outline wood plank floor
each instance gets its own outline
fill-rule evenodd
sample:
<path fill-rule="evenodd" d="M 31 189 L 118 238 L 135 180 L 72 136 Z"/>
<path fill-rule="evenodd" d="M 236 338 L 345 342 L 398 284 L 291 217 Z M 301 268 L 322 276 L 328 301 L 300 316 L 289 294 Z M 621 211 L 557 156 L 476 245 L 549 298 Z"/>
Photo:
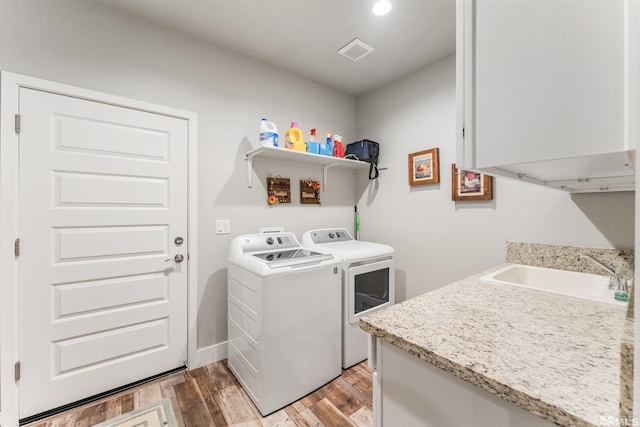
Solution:
<path fill-rule="evenodd" d="M 320 427 L 347 426 L 368 427 L 372 425 L 372 374 L 365 362 L 343 371 L 341 376 L 330 383 L 290 405 L 266 417 L 262 417 L 233 375 L 227 368 L 225 360 L 201 368 L 163 378 L 117 395 L 29 425 L 27 427 L 89 427 L 135 409 L 170 397 L 179 427 L 261 427 L 284 427 L 307 426 Z"/>

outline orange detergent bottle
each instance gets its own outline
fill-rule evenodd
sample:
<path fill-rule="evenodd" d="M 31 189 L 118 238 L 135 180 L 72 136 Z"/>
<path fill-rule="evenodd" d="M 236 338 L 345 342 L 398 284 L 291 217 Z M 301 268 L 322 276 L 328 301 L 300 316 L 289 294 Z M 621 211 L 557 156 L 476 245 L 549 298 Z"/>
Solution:
<path fill-rule="evenodd" d="M 306 152 L 306 145 L 304 141 L 304 137 L 302 132 L 297 126 L 297 122 L 292 122 L 290 128 L 286 130 L 285 135 L 285 148 L 299 151 Z"/>

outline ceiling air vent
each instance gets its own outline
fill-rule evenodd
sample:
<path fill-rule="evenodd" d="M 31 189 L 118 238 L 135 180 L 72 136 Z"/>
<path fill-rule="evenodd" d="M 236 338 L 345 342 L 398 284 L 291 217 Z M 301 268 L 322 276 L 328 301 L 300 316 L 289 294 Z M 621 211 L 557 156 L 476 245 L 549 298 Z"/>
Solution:
<path fill-rule="evenodd" d="M 341 48 L 338 53 L 355 62 L 361 59 L 375 49 L 361 40 L 356 38 Z"/>

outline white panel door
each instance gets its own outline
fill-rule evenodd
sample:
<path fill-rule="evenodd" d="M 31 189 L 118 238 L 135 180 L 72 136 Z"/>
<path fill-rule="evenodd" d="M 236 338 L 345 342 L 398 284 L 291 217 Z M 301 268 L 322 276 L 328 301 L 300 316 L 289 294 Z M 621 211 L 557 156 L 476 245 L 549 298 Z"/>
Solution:
<path fill-rule="evenodd" d="M 19 141 L 19 233 L 21 244 L 19 260 L 19 327 L 18 350 L 23 373 L 19 383 L 20 419 L 160 373 L 182 366 L 187 357 L 187 120 L 30 89 L 20 88 L 19 103 L 22 125 Z M 183 255 L 185 262 L 165 261 Z M 183 244 L 175 243 L 177 237 L 183 237 Z"/>

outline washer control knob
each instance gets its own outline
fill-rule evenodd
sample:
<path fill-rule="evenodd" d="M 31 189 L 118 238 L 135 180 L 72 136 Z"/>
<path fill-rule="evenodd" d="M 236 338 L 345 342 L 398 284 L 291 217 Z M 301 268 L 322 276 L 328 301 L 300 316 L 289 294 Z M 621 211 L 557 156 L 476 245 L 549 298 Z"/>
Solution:
<path fill-rule="evenodd" d="M 329 238 L 333 239 L 335 236 L 336 235 L 332 232 L 331 232 L 328 234 Z"/>
<path fill-rule="evenodd" d="M 267 244 L 271 245 L 275 242 L 274 241 L 273 237 L 268 237 L 266 241 L 267 243 Z"/>

